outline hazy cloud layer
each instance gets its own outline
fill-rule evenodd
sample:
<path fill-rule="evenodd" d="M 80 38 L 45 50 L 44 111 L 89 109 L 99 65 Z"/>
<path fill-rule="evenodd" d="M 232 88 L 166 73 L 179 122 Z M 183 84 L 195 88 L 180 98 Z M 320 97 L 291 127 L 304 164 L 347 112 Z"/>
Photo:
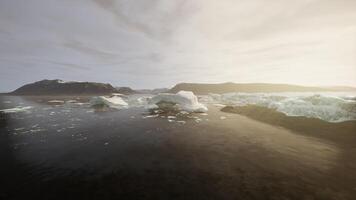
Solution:
<path fill-rule="evenodd" d="M 167 87 L 179 82 L 274 82 L 313 85 L 356 85 L 356 1 L 352 0 L 223 0 L 219 1 L 213 0 L 91 0 L 2 0 L 0 6 L 0 91 L 12 90 L 25 83 L 47 78 L 60 78 L 66 80 L 81 80 L 109 82 L 115 85 L 126 85 L 136 88 L 159 87 Z"/>

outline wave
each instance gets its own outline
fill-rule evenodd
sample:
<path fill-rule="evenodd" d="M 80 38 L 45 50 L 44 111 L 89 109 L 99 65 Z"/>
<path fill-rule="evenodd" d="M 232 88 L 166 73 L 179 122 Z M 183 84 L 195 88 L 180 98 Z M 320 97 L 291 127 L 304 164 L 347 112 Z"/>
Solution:
<path fill-rule="evenodd" d="M 302 116 L 310 118 L 316 118 L 331 122 L 341 122 L 345 121 L 356 120 L 356 96 L 348 94 L 324 93 L 325 94 L 305 93 L 234 93 L 227 93 L 222 95 L 216 94 L 210 94 L 210 95 L 201 97 L 201 101 L 209 103 L 218 103 L 226 105 L 239 106 L 252 105 L 256 105 L 268 108 L 274 109 L 289 116 Z"/>

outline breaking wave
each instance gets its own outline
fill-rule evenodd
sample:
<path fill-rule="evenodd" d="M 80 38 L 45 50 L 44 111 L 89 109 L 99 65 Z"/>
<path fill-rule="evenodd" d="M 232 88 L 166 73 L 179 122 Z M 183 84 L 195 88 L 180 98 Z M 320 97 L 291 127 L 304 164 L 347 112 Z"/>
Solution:
<path fill-rule="evenodd" d="M 289 116 L 303 116 L 311 118 L 318 118 L 330 122 L 338 122 L 356 120 L 356 95 L 328 93 L 319 94 L 311 93 L 227 93 L 222 95 L 216 94 L 211 94 L 207 96 L 202 96 L 200 101 L 211 103 L 217 103 L 227 105 L 240 106 L 249 105 L 249 104 L 261 106 L 274 109 Z"/>

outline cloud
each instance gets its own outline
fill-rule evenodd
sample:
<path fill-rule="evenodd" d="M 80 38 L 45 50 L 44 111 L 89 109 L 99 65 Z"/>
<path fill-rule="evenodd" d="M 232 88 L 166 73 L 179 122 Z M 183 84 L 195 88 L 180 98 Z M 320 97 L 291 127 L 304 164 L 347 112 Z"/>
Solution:
<path fill-rule="evenodd" d="M 0 91 L 14 89 L 24 83 L 50 77 L 65 79 L 111 82 L 115 85 L 127 85 L 140 88 L 147 87 L 167 87 L 179 82 L 280 82 L 313 85 L 333 85 L 337 84 L 356 85 L 356 1 L 352 0 L 266 0 L 193 0 L 94 0 L 90 1 L 84 0 L 12 0 L 0 2 Z M 17 77 L 18 82 L 14 81 L 8 76 Z M 26 75 L 17 75 L 25 70 Z"/>
<path fill-rule="evenodd" d="M 91 46 L 81 43 L 83 42 L 77 41 L 72 41 L 68 40 L 64 42 L 63 46 L 74 50 L 80 52 L 84 54 L 90 55 L 94 57 L 101 57 L 104 59 L 111 59 L 116 58 L 120 55 L 115 53 L 105 51 L 94 47 L 89 47 Z"/>
<path fill-rule="evenodd" d="M 162 40 L 169 38 L 179 26 L 183 24 L 196 10 L 194 3 L 194 1 L 184 0 L 167 1 L 165 0 L 138 0 L 134 1 L 124 0 L 94 0 L 99 6 L 112 13 L 117 21 L 119 26 L 128 30 L 141 33 L 153 39 Z"/>

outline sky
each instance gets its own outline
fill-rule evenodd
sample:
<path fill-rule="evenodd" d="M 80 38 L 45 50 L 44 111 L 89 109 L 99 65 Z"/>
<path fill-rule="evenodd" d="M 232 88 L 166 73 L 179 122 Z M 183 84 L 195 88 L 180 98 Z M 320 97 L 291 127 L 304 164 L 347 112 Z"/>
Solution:
<path fill-rule="evenodd" d="M 341 85 L 356 86 L 356 0 L 186 0 L 30 0 L 0 0 L 0 91 L 10 91 L 24 84 L 44 79 L 62 79 L 68 81 L 92 81 L 110 83 L 115 86 L 129 86 L 135 88 L 147 88 L 170 87 L 180 82 L 218 83 L 223 82 L 252 82 L 283 83 L 320 86 Z"/>

